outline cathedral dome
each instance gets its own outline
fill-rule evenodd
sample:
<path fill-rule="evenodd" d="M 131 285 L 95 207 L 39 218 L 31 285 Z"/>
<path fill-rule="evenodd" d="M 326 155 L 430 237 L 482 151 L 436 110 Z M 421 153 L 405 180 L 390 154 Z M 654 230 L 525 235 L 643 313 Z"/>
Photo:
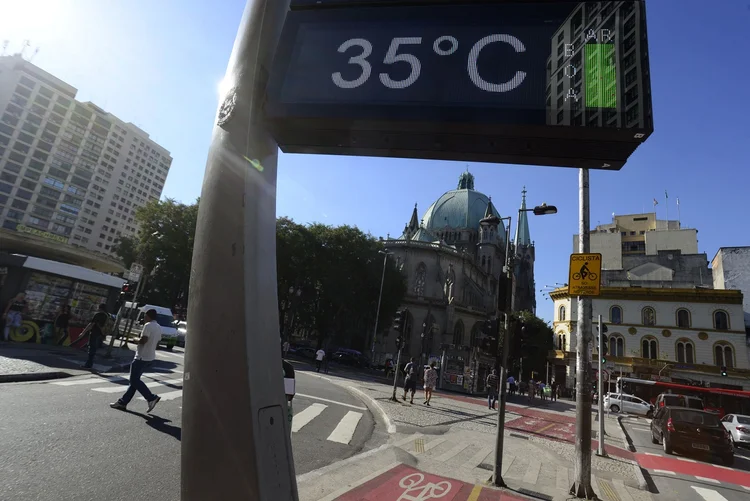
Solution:
<path fill-rule="evenodd" d="M 480 226 L 480 220 L 484 218 L 489 204 L 491 213 L 496 216 L 500 216 L 499 212 L 485 194 L 474 190 L 474 176 L 468 172 L 461 174 L 457 189 L 446 192 L 440 197 L 428 208 L 423 217 L 424 227 L 432 231 L 438 231 L 447 227 L 453 229 L 467 229 L 478 230 Z M 504 234 L 504 226 L 501 220 L 498 233 Z"/>

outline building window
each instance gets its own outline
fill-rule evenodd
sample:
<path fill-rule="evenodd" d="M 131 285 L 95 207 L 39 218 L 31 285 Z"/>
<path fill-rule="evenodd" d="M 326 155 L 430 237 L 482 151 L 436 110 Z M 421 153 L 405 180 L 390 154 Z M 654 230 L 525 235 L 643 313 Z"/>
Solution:
<path fill-rule="evenodd" d="M 655 310 L 650 307 L 646 307 L 642 309 L 642 324 L 646 326 L 652 326 L 656 325 L 656 317 Z"/>
<path fill-rule="evenodd" d="M 423 297 L 425 293 L 426 271 L 426 266 L 424 263 L 420 263 L 417 269 L 416 274 L 415 280 L 414 291 L 415 295 L 419 297 Z"/>
<path fill-rule="evenodd" d="M 693 344 L 691 340 L 685 339 L 681 339 L 676 342 L 677 354 L 677 363 L 695 364 L 694 357 L 695 349 Z"/>
<path fill-rule="evenodd" d="M 658 359 L 658 344 L 655 338 L 649 337 L 644 337 L 642 340 L 642 350 L 641 354 L 642 358 L 653 359 Z"/>
<path fill-rule="evenodd" d="M 612 306 L 610 309 L 610 323 L 615 324 L 621 324 L 622 322 L 622 308 L 619 306 Z"/>
<path fill-rule="evenodd" d="M 618 334 L 614 334 L 609 337 L 609 354 L 613 356 L 619 357 L 623 357 L 625 352 L 625 343 L 624 338 Z"/>
<path fill-rule="evenodd" d="M 566 319 L 566 309 L 564 305 L 561 305 L 559 308 L 559 312 L 558 316 L 560 321 L 565 321 Z"/>
<path fill-rule="evenodd" d="M 676 315 L 677 326 L 683 328 L 691 328 L 691 323 L 690 312 L 686 309 L 682 308 L 677 310 Z"/>
<path fill-rule="evenodd" d="M 726 312 L 722 310 L 718 310 L 713 313 L 714 323 L 714 328 L 717 330 L 729 330 L 729 321 L 728 316 Z"/>
<path fill-rule="evenodd" d="M 462 346 L 463 344 L 464 330 L 464 326 L 462 320 L 458 320 L 455 325 L 454 329 L 453 344 L 456 346 Z"/>
<path fill-rule="evenodd" d="M 734 357 L 733 350 L 732 346 L 724 342 L 720 342 L 720 344 L 716 344 L 714 348 L 715 361 L 715 365 L 720 367 L 724 366 L 728 368 L 734 368 Z"/>

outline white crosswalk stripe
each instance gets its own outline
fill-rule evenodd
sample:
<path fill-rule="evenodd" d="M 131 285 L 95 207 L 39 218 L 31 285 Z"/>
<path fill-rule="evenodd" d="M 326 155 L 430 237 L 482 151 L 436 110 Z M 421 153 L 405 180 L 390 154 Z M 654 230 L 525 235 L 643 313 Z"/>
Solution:
<path fill-rule="evenodd" d="M 312 433 L 320 433 L 320 426 L 325 427 L 326 431 L 336 422 L 335 426 L 326 439 L 328 441 L 345 445 L 349 445 L 352 441 L 359 425 L 363 417 L 363 413 L 352 410 L 347 411 L 342 417 L 339 406 L 330 406 L 316 402 L 307 406 L 303 409 L 299 411 L 295 410 L 292 422 L 292 433 L 299 433 L 309 426 L 316 428 Z"/>
<path fill-rule="evenodd" d="M 723 495 L 716 491 L 712 489 L 708 489 L 700 487 L 695 486 L 691 486 L 692 489 L 706 501 L 728 501 Z"/>
<path fill-rule="evenodd" d="M 313 403 L 308 407 L 293 416 L 292 425 L 292 432 L 298 432 L 305 426 L 322 413 L 328 406 L 323 404 Z"/>
<path fill-rule="evenodd" d="M 120 376 L 115 376 L 111 377 L 91 377 L 84 379 L 67 380 L 59 381 L 53 381 L 48 384 L 62 386 L 75 386 L 79 385 L 100 384 L 108 382 L 127 381 L 127 378 Z"/>
<path fill-rule="evenodd" d="M 158 394 L 162 401 L 174 400 L 178 398 L 182 397 L 183 390 L 176 390 L 172 391 Z M 145 401 L 145 398 L 141 396 L 137 398 L 142 401 Z"/>
<path fill-rule="evenodd" d="M 354 435 L 357 426 L 363 415 L 359 412 L 352 411 L 348 411 L 346 415 L 342 418 L 336 427 L 326 440 L 348 445 L 351 441 Z"/>
<path fill-rule="evenodd" d="M 92 388 L 92 391 L 100 392 L 105 393 L 116 393 L 124 391 L 126 387 L 125 385 L 116 385 L 114 386 L 110 386 L 98 388 Z M 149 382 L 145 383 L 148 388 L 158 387 L 158 386 L 171 384 L 182 383 L 184 379 L 180 378 L 178 379 L 174 379 L 154 381 Z"/>

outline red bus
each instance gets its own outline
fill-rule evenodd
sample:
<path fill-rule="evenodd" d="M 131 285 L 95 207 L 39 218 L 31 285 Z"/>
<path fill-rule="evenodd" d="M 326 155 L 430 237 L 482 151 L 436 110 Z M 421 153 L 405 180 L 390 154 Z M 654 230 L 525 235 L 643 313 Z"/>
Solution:
<path fill-rule="evenodd" d="M 623 377 L 619 377 L 616 382 L 617 392 L 634 395 L 653 404 L 660 393 L 668 393 L 698 397 L 703 401 L 704 409 L 715 413 L 722 417 L 728 413 L 750 415 L 750 391 L 734 390 L 721 388 L 694 386 L 661 381 L 646 380 Z"/>

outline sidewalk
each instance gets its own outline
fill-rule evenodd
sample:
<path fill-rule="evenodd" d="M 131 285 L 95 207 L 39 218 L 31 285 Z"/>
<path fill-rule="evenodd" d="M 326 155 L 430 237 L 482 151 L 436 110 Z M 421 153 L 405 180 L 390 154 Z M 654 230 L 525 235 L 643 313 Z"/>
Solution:
<path fill-rule="evenodd" d="M 435 498 L 460 501 L 466 500 L 520 498 L 528 496 L 549 501 L 566 499 L 574 478 L 575 438 L 575 417 L 568 411 L 550 410 L 527 404 L 526 398 L 507 405 L 502 476 L 509 488 L 500 492 L 489 485 L 493 467 L 497 411 L 489 410 L 484 400 L 446 393 L 434 394 L 430 408 L 422 404 L 420 390 L 413 404 L 391 401 L 392 386 L 373 382 L 354 381 L 330 374 L 319 375 L 345 387 L 362 398 L 371 410 L 382 418 L 392 436 L 388 445 L 297 478 L 301 501 L 429 499 L 416 497 L 414 492 L 426 493 Z M 608 501 L 647 501 L 651 498 L 637 472 L 638 468 L 632 453 L 623 448 L 624 436 L 615 419 L 605 418 L 607 459 L 592 454 L 592 485 L 599 498 Z M 592 415 L 592 434 L 599 425 Z M 403 390 L 399 388 L 397 396 L 402 397 Z M 594 448 L 599 444 L 592 440 Z"/>
<path fill-rule="evenodd" d="M 87 351 L 72 347 L 27 343 L 0 342 L 0 383 L 44 380 L 62 378 L 92 373 L 92 371 L 81 368 L 87 358 Z M 103 348 L 98 349 L 93 368 L 93 372 L 117 372 L 125 370 L 132 360 L 134 351 L 117 348 L 117 342 L 112 351 L 112 358 L 104 358 L 108 344 L 108 338 Z"/>

